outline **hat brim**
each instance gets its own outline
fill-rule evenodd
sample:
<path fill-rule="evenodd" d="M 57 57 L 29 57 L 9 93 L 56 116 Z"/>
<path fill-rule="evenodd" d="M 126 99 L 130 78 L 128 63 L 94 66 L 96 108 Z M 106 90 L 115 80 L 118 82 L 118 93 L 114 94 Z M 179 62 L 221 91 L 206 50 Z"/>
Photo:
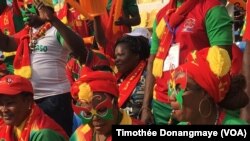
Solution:
<path fill-rule="evenodd" d="M 12 89 L 8 89 L 0 88 L 0 95 L 16 95 L 22 92 L 21 90 Z"/>

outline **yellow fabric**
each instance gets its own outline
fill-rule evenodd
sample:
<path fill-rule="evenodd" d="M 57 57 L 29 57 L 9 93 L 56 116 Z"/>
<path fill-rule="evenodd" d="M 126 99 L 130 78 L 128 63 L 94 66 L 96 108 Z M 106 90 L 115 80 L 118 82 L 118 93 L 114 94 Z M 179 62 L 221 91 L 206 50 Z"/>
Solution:
<path fill-rule="evenodd" d="M 207 58 L 206 58 L 209 63 L 209 65 L 211 69 L 212 72 L 219 77 L 221 77 L 228 73 L 230 71 L 231 65 L 231 60 L 229 55 L 227 51 L 224 49 L 217 46 L 215 46 L 211 47 L 208 51 Z"/>
<path fill-rule="evenodd" d="M 91 99 L 93 95 L 93 93 L 90 86 L 88 85 L 90 84 L 84 83 L 79 86 L 79 91 L 78 96 L 80 100 L 82 100 L 91 101 Z"/>
<path fill-rule="evenodd" d="M 152 10 L 149 14 L 147 21 L 147 28 L 152 28 L 153 26 L 154 21 L 156 16 L 158 12 L 158 11 L 159 10 L 156 9 Z"/>
<path fill-rule="evenodd" d="M 153 67 L 152 74 L 156 77 L 161 77 L 162 75 L 163 70 L 163 66 L 164 60 L 159 58 L 155 58 L 153 63 Z"/>
<path fill-rule="evenodd" d="M 191 55 L 193 60 L 196 60 L 197 57 L 196 53 L 198 52 L 196 50 L 192 52 Z"/>
<path fill-rule="evenodd" d="M 31 66 L 23 66 L 22 68 L 18 69 L 14 69 L 14 74 L 17 75 L 21 76 L 28 79 L 31 78 Z"/>
<path fill-rule="evenodd" d="M 14 56 L 16 53 L 16 51 L 12 52 L 3 52 L 4 57 Z"/>
<path fill-rule="evenodd" d="M 91 129 L 87 123 L 81 130 L 85 135 L 87 132 L 89 132 L 90 128 Z"/>
<path fill-rule="evenodd" d="M 140 27 L 146 27 L 147 26 L 148 12 L 144 11 L 145 12 L 140 12 L 141 22 L 139 26 Z"/>
<path fill-rule="evenodd" d="M 20 138 L 21 136 L 22 131 L 24 127 L 26 120 L 22 122 L 21 125 L 17 126 L 19 127 L 14 127 L 14 132 L 17 138 Z"/>
<path fill-rule="evenodd" d="M 62 18 L 61 21 L 62 22 L 65 24 L 68 24 L 68 20 L 66 16 Z"/>
<path fill-rule="evenodd" d="M 120 111 L 122 112 L 123 117 L 120 123 L 120 125 L 132 125 L 132 121 L 131 117 L 127 114 L 125 110 Z"/>
<path fill-rule="evenodd" d="M 156 33 L 158 38 L 160 39 L 162 36 L 165 30 L 166 24 L 165 20 L 163 19 L 165 18 L 162 18 L 156 28 Z"/>

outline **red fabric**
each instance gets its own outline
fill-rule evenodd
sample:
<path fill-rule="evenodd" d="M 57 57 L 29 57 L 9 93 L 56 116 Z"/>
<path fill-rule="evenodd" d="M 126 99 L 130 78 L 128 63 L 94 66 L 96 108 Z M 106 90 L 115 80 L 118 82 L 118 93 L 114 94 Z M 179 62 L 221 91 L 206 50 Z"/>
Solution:
<path fill-rule="evenodd" d="M 80 13 L 73 9 L 71 10 L 69 10 L 67 14 L 68 24 L 69 22 L 70 27 L 82 37 L 86 37 L 90 36 L 89 34 L 88 27 L 86 21 L 84 21 L 80 19 Z"/>
<path fill-rule="evenodd" d="M 214 99 L 214 101 L 218 103 L 219 102 L 224 99 L 225 96 L 229 89 L 230 85 L 230 75 L 229 73 L 221 77 L 216 76 L 211 70 L 209 64 L 209 63 L 206 59 L 209 48 L 205 48 L 197 52 L 197 59 L 193 61 L 189 62 L 186 63 L 178 67 L 178 70 L 188 73 L 186 74 L 193 79 L 198 84 L 204 89 L 205 89 L 208 94 Z"/>
<path fill-rule="evenodd" d="M 51 129 L 62 135 L 67 141 L 68 137 L 64 130 L 54 121 L 45 114 L 38 106 L 34 104 L 32 107 L 32 111 L 30 115 L 29 115 L 25 124 L 24 127 L 25 130 L 22 131 L 21 136 L 18 140 L 19 141 L 30 141 L 30 136 L 31 132 L 35 132 L 44 129 Z M 13 128 L 14 127 L 3 124 L 1 125 L 0 123 L 0 135 L 1 139 L 5 139 L 7 141 L 14 141 L 14 133 Z"/>
<path fill-rule="evenodd" d="M 72 85 L 71 90 L 71 94 L 74 99 L 78 99 L 79 87 L 82 83 L 87 83 L 90 87 L 93 93 L 94 92 L 103 92 L 107 93 L 116 97 L 118 97 L 119 92 L 118 87 L 116 83 L 116 79 L 114 75 L 110 72 L 102 71 L 93 71 L 89 68 L 87 67 L 83 67 L 84 75 L 83 75 Z"/>
<path fill-rule="evenodd" d="M 0 62 L 0 73 L 3 72 L 5 72 L 7 69 L 6 65 L 1 61 Z"/>
<path fill-rule="evenodd" d="M 4 34 L 9 35 L 13 35 L 16 31 L 15 32 L 15 27 L 13 18 L 14 18 L 13 8 L 12 8 L 8 6 L 6 6 L 5 10 L 3 12 L 0 16 L 0 28 Z"/>
<path fill-rule="evenodd" d="M 17 50 L 15 59 L 14 60 L 13 65 L 14 69 L 21 69 L 22 66 L 29 66 L 30 64 L 30 59 L 29 42 L 30 38 L 29 37 L 29 28 L 27 25 L 24 30 L 22 30 L 15 35 L 17 35 L 21 38 L 18 39 L 20 39 L 19 41 Z"/>
<path fill-rule="evenodd" d="M 170 47 L 173 41 L 172 41 L 174 34 L 171 30 L 176 28 L 185 18 L 188 13 L 194 8 L 199 1 L 200 0 L 189 0 L 185 1 L 176 11 L 176 0 L 170 0 L 168 9 L 163 17 L 166 23 L 169 24 L 169 27 L 166 24 L 165 33 L 166 34 L 163 34 L 160 40 L 160 45 L 158 51 L 156 55 L 156 58 L 163 59 L 163 60 L 167 57 L 169 50 Z M 157 14 L 157 19 L 158 23 L 160 22 L 161 18 L 159 20 L 159 16 Z M 162 13 L 159 14 L 162 15 Z M 171 29 L 169 29 L 170 26 Z"/>
<path fill-rule="evenodd" d="M 102 53 L 97 51 L 91 50 L 90 50 L 85 64 L 84 65 L 80 65 L 79 61 L 78 61 L 74 58 L 72 58 L 67 62 L 66 69 L 67 76 L 71 84 L 72 85 L 80 76 L 84 75 L 84 72 L 81 71 L 83 67 L 87 66 L 88 68 L 92 68 L 98 66 L 110 66 L 112 68 L 113 64 L 114 66 L 114 61 L 113 61 Z"/>
<path fill-rule="evenodd" d="M 13 0 L 13 1 L 12 5 L 14 14 L 19 15 L 21 16 L 21 12 L 18 6 L 18 2 L 17 1 L 19 0 Z"/>
<path fill-rule="evenodd" d="M 250 41 L 250 1 L 248 0 L 246 6 L 246 27 L 245 32 L 243 38 L 244 39 Z"/>
<path fill-rule="evenodd" d="M 176 32 L 175 42 L 180 44 L 180 52 L 179 63 L 180 65 L 184 63 L 185 63 L 185 59 L 189 53 L 195 50 L 199 50 L 210 45 L 207 35 L 205 25 L 205 21 L 204 19 L 206 15 L 208 10 L 217 5 L 221 5 L 220 1 L 214 0 L 199 0 L 199 2 L 188 14 L 183 21 L 179 24 L 177 29 Z M 162 76 L 161 78 L 157 78 L 156 80 L 156 84 L 154 89 L 155 93 L 155 99 L 159 100 L 160 102 L 169 103 L 169 98 L 167 95 L 168 89 L 168 85 L 167 87 L 166 83 L 170 78 L 170 73 L 169 71 L 165 71 Z M 159 11 L 157 18 L 158 19 L 163 18 L 167 10 L 168 8 L 169 10 L 169 5 L 166 5 L 163 9 Z M 189 23 L 190 19 L 194 19 L 195 20 L 195 24 L 191 26 L 193 28 L 189 28 L 186 23 Z M 184 32 L 184 31 L 188 29 L 188 31 Z"/>
<path fill-rule="evenodd" d="M 7 75 L 3 77 L 0 80 L 1 87 L 0 88 L 0 94 L 13 95 L 20 94 L 18 93 L 25 92 L 29 92 L 33 94 L 33 88 L 31 82 L 27 79 L 17 75 Z"/>
<path fill-rule="evenodd" d="M 119 88 L 119 99 L 118 103 L 119 107 L 123 107 L 122 106 L 126 101 L 132 93 L 134 90 L 137 84 L 140 80 L 142 74 L 145 68 L 146 64 L 146 62 L 145 61 L 141 61 L 138 65 L 126 78 L 120 85 Z M 117 75 L 118 79 L 121 77 L 121 74 L 119 74 Z"/>

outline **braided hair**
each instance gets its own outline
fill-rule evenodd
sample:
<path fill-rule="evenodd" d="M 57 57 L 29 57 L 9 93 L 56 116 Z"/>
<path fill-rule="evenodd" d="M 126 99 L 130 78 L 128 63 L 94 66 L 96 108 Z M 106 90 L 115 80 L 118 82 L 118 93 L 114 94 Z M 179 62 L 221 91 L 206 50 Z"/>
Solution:
<path fill-rule="evenodd" d="M 131 52 L 139 55 L 141 61 L 142 60 L 147 60 L 148 56 L 149 58 L 150 52 L 150 47 L 149 40 L 146 38 L 142 36 L 134 36 L 126 35 L 117 40 L 115 44 L 115 49 L 118 45 L 119 44 L 125 44 Z"/>

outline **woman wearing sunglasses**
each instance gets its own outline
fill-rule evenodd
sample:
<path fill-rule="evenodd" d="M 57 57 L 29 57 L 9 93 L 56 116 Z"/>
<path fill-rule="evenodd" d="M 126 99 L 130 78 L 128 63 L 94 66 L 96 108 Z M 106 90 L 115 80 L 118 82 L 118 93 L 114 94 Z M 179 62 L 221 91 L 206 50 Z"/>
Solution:
<path fill-rule="evenodd" d="M 141 124 L 140 121 L 131 118 L 127 113 L 120 110 L 118 106 L 118 95 L 119 91 L 116 83 L 116 79 L 114 75 L 110 72 L 102 71 L 90 71 L 90 70 L 73 84 L 71 90 L 71 94 L 73 98 L 72 106 L 75 113 L 80 117 L 83 125 L 79 126 L 69 140 L 74 141 L 81 141 L 79 140 L 93 141 L 112 140 L 111 133 L 112 135 L 112 125 L 118 124 L 120 125 L 124 125 Z"/>

